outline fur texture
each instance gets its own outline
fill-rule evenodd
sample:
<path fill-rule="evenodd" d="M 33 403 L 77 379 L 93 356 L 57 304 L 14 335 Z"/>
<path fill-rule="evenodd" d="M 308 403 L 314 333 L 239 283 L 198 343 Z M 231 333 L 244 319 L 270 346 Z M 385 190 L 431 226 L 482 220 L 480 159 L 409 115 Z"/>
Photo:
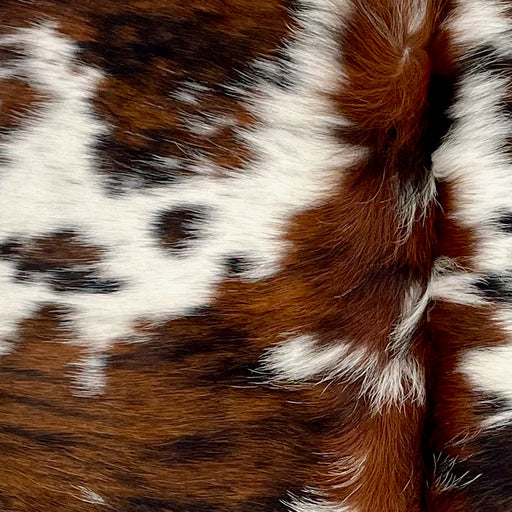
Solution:
<path fill-rule="evenodd" d="M 511 127 L 512 2 L 508 0 L 156 0 L 3 0 L 0 4 L 0 476 L 0 512 L 42 512 L 509 512 L 512 508 L 512 196 Z"/>

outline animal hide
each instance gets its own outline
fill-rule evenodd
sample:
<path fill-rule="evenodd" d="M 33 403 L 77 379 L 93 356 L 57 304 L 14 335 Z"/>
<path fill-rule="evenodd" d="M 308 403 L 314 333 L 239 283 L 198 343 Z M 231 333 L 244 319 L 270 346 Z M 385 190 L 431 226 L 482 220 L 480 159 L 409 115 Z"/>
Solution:
<path fill-rule="evenodd" d="M 512 0 L 0 0 L 0 512 L 512 512 Z"/>

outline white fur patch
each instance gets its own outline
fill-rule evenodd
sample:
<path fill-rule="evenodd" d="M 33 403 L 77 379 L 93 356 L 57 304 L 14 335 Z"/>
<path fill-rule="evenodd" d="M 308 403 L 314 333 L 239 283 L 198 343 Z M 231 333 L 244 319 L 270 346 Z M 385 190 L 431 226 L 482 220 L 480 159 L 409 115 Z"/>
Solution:
<path fill-rule="evenodd" d="M 411 234 L 416 223 L 424 218 L 427 213 L 430 206 L 435 199 L 436 195 L 436 184 L 432 175 L 428 175 L 424 183 L 419 187 L 415 187 L 409 183 L 397 184 L 396 190 L 396 194 L 398 198 L 398 231 L 401 232 L 401 238 L 396 242 L 401 243 L 405 243 Z"/>
<path fill-rule="evenodd" d="M 106 363 L 101 353 L 92 352 L 90 356 L 79 362 L 72 364 L 77 370 L 74 380 L 78 394 L 85 396 L 91 396 L 100 394 L 103 392 L 106 385 L 106 379 L 105 375 Z"/>
<path fill-rule="evenodd" d="M 323 502 L 312 499 L 306 498 L 302 498 L 293 501 L 288 504 L 290 512 L 354 512 L 355 509 L 348 509 L 347 507 L 327 501 Z"/>
<path fill-rule="evenodd" d="M 78 499 L 86 503 L 98 505 L 105 505 L 106 503 L 105 499 L 101 496 L 95 492 L 83 486 L 78 486 L 77 488 L 80 492 L 80 496 L 77 496 Z"/>
<path fill-rule="evenodd" d="M 350 455 L 341 455 L 337 453 L 333 455 L 336 460 L 330 464 L 330 467 L 328 472 L 329 476 L 336 480 L 337 483 L 332 487 L 336 489 L 357 486 L 367 467 L 367 463 L 368 457 L 366 456 L 358 460 L 358 459 Z"/>
<path fill-rule="evenodd" d="M 471 229 L 476 235 L 475 255 L 471 263 L 471 269 L 440 275 L 431 287 L 431 294 L 456 303 L 479 305 L 489 303 L 474 285 L 478 279 L 485 281 L 487 274 L 510 282 L 512 255 L 512 236 L 504 232 L 493 222 L 499 214 L 512 212 L 512 161 L 506 150 L 512 127 L 512 116 L 506 107 L 512 82 L 507 73 L 488 71 L 475 60 L 458 85 L 457 98 L 449 112 L 454 123 L 443 143 L 433 155 L 433 169 L 436 179 L 451 183 L 455 205 L 453 216 L 458 223 Z M 454 13 L 447 23 L 455 42 L 464 52 L 489 48 L 495 52 L 495 57 L 472 57 L 507 59 L 512 58 L 512 27 L 506 3 L 495 0 L 459 0 Z M 512 345 L 471 350 L 464 354 L 458 367 L 475 389 L 512 401 Z M 512 334 L 512 309 L 495 304 L 497 326 Z M 485 419 L 482 426 L 487 427 L 511 421 L 510 411 L 504 410 Z"/>
<path fill-rule="evenodd" d="M 410 347 L 411 338 L 419 323 L 423 317 L 431 298 L 430 297 L 428 291 L 423 290 L 419 283 L 412 283 L 409 289 L 403 300 L 402 309 L 402 315 L 391 333 L 389 347 L 393 353 L 398 354 L 407 353 Z"/>
<path fill-rule="evenodd" d="M 373 375 L 369 377 L 365 377 L 362 393 L 368 395 L 375 411 L 380 412 L 388 406 L 392 405 L 399 406 L 409 401 L 421 406 L 425 401 L 425 382 L 424 369 L 414 356 L 409 354 L 392 358 L 387 362 L 382 370 L 376 367 Z"/>
<path fill-rule="evenodd" d="M 459 0 L 456 4 L 456 9 L 448 21 L 447 25 L 456 42 L 466 47 L 474 47 L 478 45 L 488 45 L 493 46 L 504 56 L 511 55 L 512 39 L 512 27 L 510 21 L 510 16 L 507 12 L 509 5 L 499 0 Z"/>
<path fill-rule="evenodd" d="M 339 343 L 328 346 L 320 346 L 312 335 L 300 335 L 291 338 L 271 348 L 266 352 L 261 361 L 263 369 L 273 374 L 273 382 L 306 382 L 315 377 L 319 376 L 325 379 L 335 378 L 337 374 L 360 370 L 364 372 L 361 365 L 365 358 L 363 352 L 354 350 L 350 345 Z"/>
<path fill-rule="evenodd" d="M 428 10 L 429 4 L 421 0 L 410 0 L 401 5 L 406 6 L 407 10 L 408 20 L 409 22 L 407 28 L 409 34 L 414 34 L 423 28 L 426 18 Z"/>
<path fill-rule="evenodd" d="M 489 222 L 499 212 L 512 212 L 512 161 L 506 151 L 512 125 L 511 114 L 504 108 L 509 98 L 511 79 L 506 73 L 483 71 L 475 61 L 471 71 L 466 73 L 459 83 L 456 101 L 450 109 L 449 114 L 454 123 L 447 137 L 432 158 L 434 175 L 438 180 L 450 182 L 454 189 L 453 196 L 456 202 L 454 217 L 458 222 L 474 230 L 478 238 L 478 253 L 473 262 L 475 271 L 486 272 L 504 272 L 509 269 L 512 256 L 512 237 L 502 233 Z M 491 47 L 502 58 L 512 58 L 512 26 L 506 11 L 507 7 L 504 3 L 493 0 L 460 0 L 453 16 L 448 25 L 455 41 L 466 51 L 478 50 L 486 46 Z"/>
<path fill-rule="evenodd" d="M 474 262 L 475 270 L 484 272 L 509 270 L 512 256 L 512 237 L 500 233 L 489 225 L 489 219 L 494 218 L 499 211 L 512 212 L 512 162 L 504 150 L 512 125 L 510 115 L 503 112 L 503 105 L 507 98 L 510 80 L 503 76 L 480 73 L 467 76 L 462 80 L 459 93 L 460 97 L 451 109 L 455 124 L 445 142 L 433 155 L 433 169 L 437 178 L 452 183 L 457 206 L 454 215 L 460 223 L 475 230 L 479 239 L 478 254 Z"/>
<path fill-rule="evenodd" d="M 246 276 L 257 279 L 275 273 L 288 246 L 282 239 L 288 222 L 296 214 L 326 199 L 344 168 L 353 164 L 362 154 L 360 149 L 341 145 L 335 133 L 336 126 L 345 121 L 336 116 L 328 95 L 338 88 L 340 81 L 334 32 L 338 25 L 338 15 L 345 3 L 323 0 L 311 3 L 304 0 L 309 9 L 306 16 L 298 15 L 299 30 L 285 48 L 297 78 L 292 87 L 285 90 L 259 76 L 244 92 L 248 105 L 260 121 L 255 127 L 237 133 L 258 158 L 226 179 L 209 179 L 213 163 L 199 160 L 196 167 L 206 166 L 204 174 L 171 186 L 132 191 L 119 197 L 109 197 L 104 190 L 96 166 L 93 147 L 98 138 L 107 133 L 108 127 L 94 116 L 91 103 L 102 77 L 99 72 L 76 61 L 74 44 L 47 24 L 21 30 L 0 40 L 0 45 L 23 47 L 24 57 L 17 61 L 17 75 L 51 98 L 17 131 L 12 133 L 0 148 L 5 163 L 0 170 L 0 193 L 4 214 L 0 219 L 0 238 L 42 236 L 60 229 L 74 228 L 92 243 L 107 249 L 99 270 L 124 284 L 118 292 L 107 294 L 54 292 L 46 284 L 14 282 L 12 264 L 0 261 L 0 323 L 3 340 L 15 336 L 18 323 L 31 315 L 45 302 L 66 306 L 74 312 L 70 317 L 78 342 L 89 345 L 90 352 L 102 353 L 113 341 L 129 336 L 136 319 L 147 317 L 156 321 L 180 315 L 209 302 L 215 285 L 223 276 L 223 259 L 233 254 L 250 254 L 255 266 Z M 184 258 L 173 258 L 160 247 L 152 232 L 152 226 L 162 211 L 186 205 L 205 205 L 211 212 L 203 240 Z M 94 389 L 100 389 L 104 384 L 93 363 L 82 380 Z"/>
<path fill-rule="evenodd" d="M 303 493 L 311 496 L 303 497 L 294 497 L 288 502 L 286 504 L 290 512 L 358 512 L 352 506 L 350 509 L 346 506 L 341 504 L 336 504 L 331 501 L 325 500 L 321 498 L 321 494 L 319 491 L 307 488 Z"/>
<path fill-rule="evenodd" d="M 458 369 L 465 374 L 475 389 L 490 393 L 508 401 L 510 407 L 512 407 L 512 345 L 472 350 L 467 352 L 461 361 Z M 497 417 L 488 418 L 484 421 L 495 424 L 497 420 L 505 420 L 507 423 L 510 418 L 510 411 L 497 412 Z"/>
<path fill-rule="evenodd" d="M 171 97 L 181 102 L 186 104 L 195 105 L 199 103 L 201 95 L 212 91 L 208 87 L 202 84 L 195 82 L 190 81 L 185 83 L 185 85 L 181 87 L 177 90 L 172 92 Z"/>
<path fill-rule="evenodd" d="M 291 338 L 269 349 L 261 359 L 262 370 L 272 374 L 271 383 L 278 385 L 297 384 L 309 382 L 325 383 L 334 380 L 349 382 L 361 381 L 360 398 L 368 398 L 374 411 L 379 412 L 389 405 L 399 405 L 408 400 L 423 403 L 425 398 L 424 375 L 420 364 L 410 355 L 392 357 L 386 362 L 381 361 L 377 353 L 348 343 L 337 342 L 327 346 L 319 344 L 312 335 L 301 335 Z"/>
<path fill-rule="evenodd" d="M 476 280 L 481 274 L 466 272 L 456 272 L 441 275 L 433 277 L 430 285 L 428 289 L 429 297 L 432 299 L 463 305 L 483 305 L 487 302 L 479 295 L 475 285 Z"/>

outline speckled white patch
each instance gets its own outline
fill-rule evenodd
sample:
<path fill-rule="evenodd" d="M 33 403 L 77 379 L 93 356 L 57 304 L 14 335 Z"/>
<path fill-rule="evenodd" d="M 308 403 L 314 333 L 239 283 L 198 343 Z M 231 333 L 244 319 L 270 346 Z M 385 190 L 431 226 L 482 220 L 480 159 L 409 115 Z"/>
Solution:
<path fill-rule="evenodd" d="M 98 272 L 121 283 L 120 290 L 111 293 L 55 292 L 46 282 L 15 282 L 11 263 L 0 260 L 0 335 L 2 340 L 15 337 L 19 322 L 35 313 L 42 303 L 52 303 L 72 311 L 68 319 L 78 343 L 85 344 L 92 355 L 79 382 L 95 391 L 102 389 L 105 382 L 93 353 L 102 354 L 114 341 L 129 337 L 136 321 L 142 317 L 157 321 L 182 315 L 208 303 L 224 271 L 223 260 L 233 254 L 249 253 L 254 264 L 245 276 L 252 280 L 275 274 L 288 247 L 283 238 L 290 217 L 327 199 L 344 168 L 353 164 L 362 154 L 361 149 L 342 145 L 334 130 L 344 121 L 335 115 L 328 96 L 340 86 L 334 33 L 344 2 L 302 0 L 308 7 L 307 16 L 298 13 L 298 29 L 284 49 L 297 77 L 292 87 L 283 90 L 267 78 L 256 75 L 252 84 L 242 86 L 244 102 L 259 120 L 251 129 L 238 129 L 238 136 L 258 158 L 231 177 L 211 179 L 213 164 L 206 159 L 195 161 L 195 167 L 205 172 L 173 185 L 134 190 L 112 198 L 105 192 L 101 175 L 97 172 L 94 145 L 110 128 L 93 114 L 92 102 L 102 78 L 100 72 L 75 60 L 76 45 L 48 24 L 22 29 L 0 39 L 0 46 L 13 45 L 23 50 L 13 73 L 50 98 L 24 122 L 22 128 L 10 134 L 1 144 L 0 193 L 4 214 L 0 219 L 0 242 L 9 238 L 43 236 L 59 230 L 74 229 L 89 242 L 105 249 Z M 153 227 L 162 211 L 190 205 L 206 206 L 210 214 L 201 242 L 180 259 L 166 253 L 155 238 Z M 9 346 L 4 341 L 0 345 L 5 353 Z"/>

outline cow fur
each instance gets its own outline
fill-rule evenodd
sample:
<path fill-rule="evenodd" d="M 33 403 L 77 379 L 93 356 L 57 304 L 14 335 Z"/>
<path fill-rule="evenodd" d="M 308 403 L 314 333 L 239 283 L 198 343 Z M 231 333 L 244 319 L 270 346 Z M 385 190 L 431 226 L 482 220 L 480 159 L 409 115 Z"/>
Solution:
<path fill-rule="evenodd" d="M 512 1 L 506 0 L 1 0 L 0 13 L 0 512 L 506 512 L 512 511 L 512 73 Z"/>

